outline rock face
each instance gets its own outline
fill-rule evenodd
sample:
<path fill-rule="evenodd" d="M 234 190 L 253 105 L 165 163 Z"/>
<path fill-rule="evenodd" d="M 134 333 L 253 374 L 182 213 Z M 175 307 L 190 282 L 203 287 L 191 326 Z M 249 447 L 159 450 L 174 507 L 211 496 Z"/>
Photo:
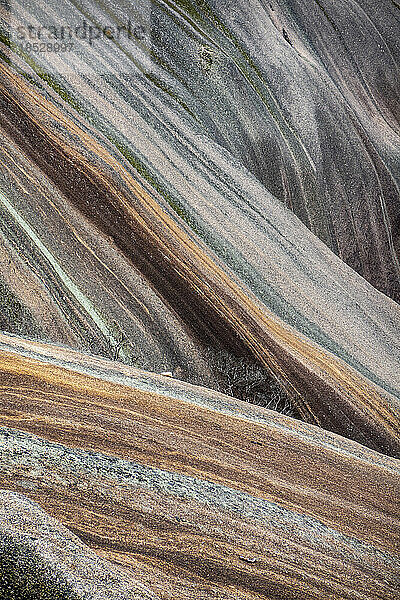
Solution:
<path fill-rule="evenodd" d="M 400 570 L 400 560 L 397 551 L 400 534 L 398 507 L 400 462 L 301 421 L 187 383 L 57 347 L 11 338 L 6 352 L 3 338 L 0 366 L 2 396 L 0 418 L 0 486 L 28 496 L 65 525 L 100 556 L 115 563 L 160 598 L 229 600 L 342 598 L 346 600 L 397 599 Z M 17 519 L 9 497 L 4 494 L 0 522 L 9 509 Z M 53 564 L 60 562 L 60 547 L 56 548 Z M 29 533 L 33 525 L 20 525 Z M 69 573 L 65 559 L 65 575 Z"/>
<path fill-rule="evenodd" d="M 13 544 L 28 585 L 40 579 L 53 595 L 142 594 L 161 599 L 265 600 L 395 600 L 399 588 L 398 539 L 399 528 L 398 485 L 400 446 L 400 250 L 399 7 L 393 0 L 270 0 L 78 0 L 13 0 L 0 8 L 0 435 L 0 485 L 3 489 L 3 558 Z M 123 583 L 102 589 L 105 573 Z M 29 547 L 38 576 L 29 571 L 25 550 Z M 31 542 L 21 528 L 33 529 L 41 522 Z M 72 551 L 82 559 L 74 572 Z"/>
<path fill-rule="evenodd" d="M 201 239 L 128 165 L 117 159 L 108 141 L 86 127 L 77 114 L 70 120 L 51 102 L 26 85 L 20 76 L 3 66 L 4 127 L 31 159 L 14 174 L 18 183 L 8 188 L 11 200 L 3 194 L 1 202 L 7 234 L 14 246 L 11 257 L 19 250 L 29 266 L 32 259 L 46 286 L 46 303 L 24 283 L 22 288 L 32 311 L 46 312 L 52 307 L 63 331 L 86 339 L 85 348 L 96 353 L 99 344 L 112 350 L 113 357 L 137 357 L 140 348 L 143 368 L 165 352 L 165 360 L 189 373 L 189 380 L 212 385 L 213 375 L 204 357 L 205 348 L 218 347 L 236 353 L 252 353 L 283 384 L 302 417 L 389 454 L 399 453 L 398 415 L 399 395 L 399 306 L 381 294 L 335 256 L 237 163 L 233 169 L 218 147 L 209 142 L 196 144 L 200 157 L 211 151 L 221 178 L 230 177 L 232 192 L 224 181 L 211 189 L 205 178 L 191 202 L 204 227 Z M 129 313 L 114 292 L 114 279 L 125 282 L 124 272 L 114 273 L 110 256 L 108 267 L 83 233 L 89 217 L 96 228 L 90 233 L 101 245 L 105 234 L 132 265 L 147 279 L 146 289 L 156 288 L 164 303 L 158 316 L 138 297 L 134 283 L 123 284 L 130 305 Z M 43 189 L 53 177 L 62 193 L 56 206 Z M 99 269 L 105 269 L 110 285 L 108 293 L 98 275 Z M 178 312 L 181 330 L 171 329 L 171 337 L 164 337 L 165 330 L 175 326 Z M 85 267 L 94 263 L 96 278 L 88 277 Z M 196 170 L 188 162 L 192 180 L 199 178 Z M 26 191 L 39 180 L 41 185 L 29 195 Z M 131 301 L 140 304 L 136 318 Z M 71 222 L 70 211 L 75 211 L 78 222 Z M 84 252 L 84 264 L 75 261 Z M 144 310 L 148 316 L 143 321 L 139 315 Z M 3 263 L 8 272 L 11 258 Z"/>
<path fill-rule="evenodd" d="M 43 511 L 39 505 L 20 494 L 11 491 L 1 490 L 0 495 L 0 563 L 2 567 L 0 578 L 0 592 L 2 598 L 21 600 L 28 598 L 47 600 L 156 600 L 156 596 L 117 567 L 99 556 L 85 545 L 63 525 Z"/>
<path fill-rule="evenodd" d="M 28 9 L 15 1 L 8 16 L 0 83 L 3 176 L 0 180 L 0 274 L 4 308 L 1 318 L 1 329 L 63 344 L 157 372 L 171 371 L 190 382 L 228 391 L 210 358 L 210 350 L 257 360 L 286 392 L 296 415 L 391 455 L 399 455 L 399 306 L 380 292 L 398 298 L 397 224 L 398 194 L 395 165 L 398 157 L 393 39 L 398 25 L 391 5 L 381 11 L 369 6 L 284 4 L 179 2 L 165 6 L 146 2 L 139 9 L 146 33 L 141 43 L 124 34 L 119 41 L 102 37 L 94 45 L 71 30 L 72 47 L 69 52 L 37 52 L 20 37 L 50 9 L 39 2 Z M 82 14 L 66 0 L 57 18 L 73 24 Z M 368 37 L 373 61 L 366 60 L 360 30 Z M 98 6 L 95 18 L 107 22 L 111 15 Z M 95 4 L 87 3 L 85 10 L 90 14 Z"/>

